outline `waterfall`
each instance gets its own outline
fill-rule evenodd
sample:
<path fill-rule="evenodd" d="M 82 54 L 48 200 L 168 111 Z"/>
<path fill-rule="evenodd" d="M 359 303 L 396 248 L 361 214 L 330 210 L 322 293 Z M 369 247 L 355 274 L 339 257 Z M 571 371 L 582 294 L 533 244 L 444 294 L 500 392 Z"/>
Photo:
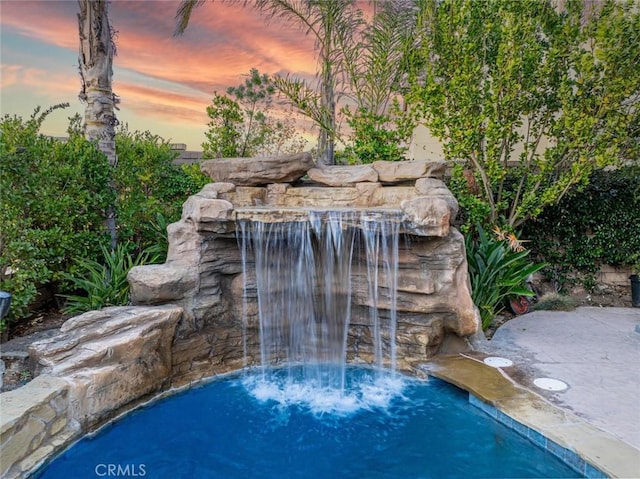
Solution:
<path fill-rule="evenodd" d="M 399 218 L 392 213 L 347 210 L 341 211 L 309 211 L 307 216 L 292 221 L 274 222 L 261 221 L 258 213 L 251 219 L 238 219 L 238 237 L 241 250 L 244 282 L 243 309 L 245 329 L 247 325 L 248 277 L 255 278 L 259 327 L 261 368 L 266 379 L 276 364 L 302 372 L 302 381 L 317 387 L 343 391 L 345 387 L 345 371 L 348 350 L 347 346 L 350 328 L 355 322 L 370 329 L 374 367 L 396 369 L 395 346 Z"/>

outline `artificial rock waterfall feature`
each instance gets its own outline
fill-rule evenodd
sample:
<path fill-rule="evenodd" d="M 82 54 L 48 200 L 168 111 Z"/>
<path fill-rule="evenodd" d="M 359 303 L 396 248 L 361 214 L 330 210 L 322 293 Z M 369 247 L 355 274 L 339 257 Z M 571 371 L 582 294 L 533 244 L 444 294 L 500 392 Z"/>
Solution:
<path fill-rule="evenodd" d="M 377 162 L 370 165 L 314 168 L 309 153 L 273 159 L 225 159 L 205 161 L 203 168 L 215 181 L 185 202 L 181 220 L 169 226 L 169 249 L 166 264 L 133 268 L 129 275 L 132 300 L 135 305 L 178 304 L 184 311 L 176 327 L 172 349 L 172 385 L 179 385 L 224 371 L 260 364 L 324 362 L 331 366 L 348 362 L 364 362 L 407 370 L 435 355 L 444 345 L 459 344 L 478 331 L 478 315 L 470 297 L 463 237 L 451 224 L 457 212 L 457 203 L 442 181 L 446 164 L 440 161 Z"/>
<path fill-rule="evenodd" d="M 55 336 L 32 344 L 29 350 L 30 370 L 38 377 L 20 389 L 3 394 L 1 477 L 27 477 L 49 456 L 111 418 L 164 391 L 221 373 L 249 366 L 294 363 L 316 374 L 322 387 L 341 390 L 345 363 L 364 363 L 409 371 L 439 352 L 468 346 L 466 339 L 478 332 L 478 314 L 471 300 L 463 237 L 452 225 L 458 204 L 441 180 L 446 166 L 441 161 L 376 162 L 370 165 L 315 168 L 309 154 L 264 159 L 226 159 L 205 161 L 203 167 L 215 181 L 184 202 L 181 220 L 168 226 L 169 248 L 166 264 L 135 267 L 129 273 L 133 306 L 106 308 L 69 319 Z"/>

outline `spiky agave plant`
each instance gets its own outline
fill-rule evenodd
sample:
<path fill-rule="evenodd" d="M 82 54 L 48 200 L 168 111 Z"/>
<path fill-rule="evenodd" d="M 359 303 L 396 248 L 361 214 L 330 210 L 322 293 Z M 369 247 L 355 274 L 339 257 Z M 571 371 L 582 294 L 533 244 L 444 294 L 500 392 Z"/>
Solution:
<path fill-rule="evenodd" d="M 75 275 L 65 273 L 64 278 L 70 282 L 73 289 L 79 293 L 59 295 L 66 300 L 63 310 L 65 314 L 79 314 L 87 311 L 99 309 L 109 306 L 121 306 L 129 303 L 129 284 L 127 280 L 127 275 L 131 267 L 152 263 L 154 259 L 150 253 L 146 251 L 134 256 L 129 251 L 126 244 L 119 243 L 114 250 L 101 246 L 104 261 L 100 262 L 90 259 L 82 259 L 77 261 L 79 273 Z"/>
<path fill-rule="evenodd" d="M 470 233 L 466 236 L 465 241 L 469 273 L 472 289 L 472 298 L 481 315 L 483 329 L 487 329 L 493 320 L 494 316 L 505 308 L 505 300 L 512 296 L 533 296 L 534 293 L 525 286 L 527 278 L 544 267 L 544 263 L 533 264 L 528 259 L 529 251 L 522 248 L 518 241 L 519 251 L 514 250 L 509 244 L 509 240 L 490 237 L 478 223 L 476 227 L 477 237 Z"/>

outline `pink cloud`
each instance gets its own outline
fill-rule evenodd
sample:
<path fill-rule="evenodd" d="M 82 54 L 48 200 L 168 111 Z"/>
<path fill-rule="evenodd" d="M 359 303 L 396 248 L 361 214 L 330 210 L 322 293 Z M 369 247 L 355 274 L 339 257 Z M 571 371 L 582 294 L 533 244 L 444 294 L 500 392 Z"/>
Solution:
<path fill-rule="evenodd" d="M 118 92 L 123 100 L 121 107 L 141 116 L 172 121 L 177 120 L 202 127 L 208 122 L 205 110 L 207 102 L 202 96 L 174 93 L 168 93 L 164 90 L 128 83 L 124 83 L 118 87 Z"/>
<path fill-rule="evenodd" d="M 281 71 L 311 74 L 315 71 L 313 40 L 297 29 L 284 27 L 276 22 L 267 23 L 263 17 L 250 7 L 230 6 L 218 2 L 207 4 L 194 12 L 190 26 L 182 37 L 173 38 L 174 17 L 179 1 L 148 2 L 134 2 L 113 1 L 110 6 L 111 25 L 117 32 L 116 42 L 118 54 L 114 60 L 115 67 L 128 69 L 150 77 L 191 86 L 209 94 L 240 83 L 242 74 L 246 74 L 253 66 L 266 73 Z M 3 6 L 2 24 L 15 30 L 25 36 L 60 47 L 76 51 L 78 47 L 77 6 L 75 2 L 43 1 L 37 2 L 9 2 Z"/>
<path fill-rule="evenodd" d="M 77 50 L 78 46 L 77 3 L 66 1 L 47 1 L 43 2 L 27 1 L 18 1 L 14 2 L 3 2 L 1 22 L 3 28 L 9 27 L 14 29 L 21 34 L 27 37 L 60 47 Z"/>
<path fill-rule="evenodd" d="M 219 4 L 205 6 L 195 11 L 190 26 L 182 37 L 173 38 L 170 34 L 173 28 L 173 17 L 168 22 L 166 16 L 159 19 L 155 29 L 140 30 L 126 23 L 135 21 L 135 10 L 140 8 L 139 2 L 133 2 L 128 20 L 121 24 L 118 37 L 119 55 L 116 61 L 118 65 L 152 77 L 188 85 L 208 93 L 238 84 L 241 76 L 256 66 L 261 72 L 272 73 L 283 70 L 292 71 L 314 72 L 313 43 L 305 42 L 299 31 L 295 37 L 292 33 L 283 35 L 281 29 L 275 26 L 270 27 L 251 8 L 230 7 Z"/>
<path fill-rule="evenodd" d="M 16 65 L 0 64 L 0 88 L 5 88 L 13 85 L 18 83 L 21 71 L 24 68 L 20 65 Z"/>

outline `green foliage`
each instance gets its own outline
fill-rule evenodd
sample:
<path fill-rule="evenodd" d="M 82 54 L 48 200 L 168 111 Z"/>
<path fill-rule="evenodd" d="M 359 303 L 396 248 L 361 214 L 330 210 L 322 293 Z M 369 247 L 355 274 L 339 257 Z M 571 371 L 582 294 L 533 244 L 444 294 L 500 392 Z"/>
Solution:
<path fill-rule="evenodd" d="M 102 261 L 97 261 L 90 259 L 77 259 L 78 268 L 75 274 L 65 274 L 66 279 L 70 282 L 74 290 L 83 292 L 80 294 L 66 294 L 60 295 L 67 300 L 63 311 L 67 314 L 77 314 L 110 306 L 120 306 L 129 304 L 129 284 L 127 280 L 127 274 L 132 267 L 154 262 L 154 258 L 150 258 L 148 253 L 141 253 L 134 257 L 129 251 L 131 247 L 125 243 L 119 243 L 113 251 L 103 246 L 101 249 L 103 257 Z"/>
<path fill-rule="evenodd" d="M 117 137 L 119 160 L 115 173 L 110 167 L 105 157 L 94 144 L 82 138 L 79 117 L 71 118 L 68 141 L 62 142 L 39 134 L 40 126 L 49 113 L 60 105 L 41 113 L 38 108 L 29 120 L 7 115 L 0 122 L 0 253 L 0 289 L 12 293 L 12 305 L 6 322 L 29 316 L 29 305 L 35 300 L 38 285 L 50 284 L 54 290 L 63 293 L 68 292 L 81 264 L 101 261 L 101 250 L 110 242 L 105 230 L 106 209 L 115 202 L 118 215 L 119 236 L 124 248 L 136 257 L 146 248 L 162 243 L 166 253 L 166 224 L 179 218 L 182 204 L 188 196 L 200 190 L 209 180 L 196 165 L 179 167 L 172 164 L 175 154 L 166 142 L 148 133 L 120 131 Z M 115 177 L 117 199 L 109 185 Z"/>
<path fill-rule="evenodd" d="M 232 99 L 214 92 L 214 97 L 212 101 L 212 105 L 208 106 L 206 110 L 207 114 L 211 120 L 208 124 L 210 129 L 204 134 L 208 141 L 202 144 L 204 159 L 226 157 L 239 157 L 240 143 L 242 135 L 241 130 L 244 121 L 239 104 Z"/>
<path fill-rule="evenodd" d="M 479 199 L 487 205 L 484 224 L 502 223 L 514 227 L 539 214 L 545 206 L 556 203 L 575 185 L 583 185 L 594 170 L 638 155 L 638 130 L 640 71 L 637 67 L 640 57 L 640 13 L 633 2 L 603 1 L 590 11 L 583 11 L 584 1 L 570 0 L 560 10 L 551 0 L 494 0 L 490 1 L 446 0 L 437 3 L 426 2 L 425 12 L 433 14 L 432 28 L 425 31 L 425 40 L 414 56 L 415 68 L 410 77 L 411 88 L 410 103 L 422 112 L 426 126 L 443 142 L 446 157 L 463 163 L 464 168 L 472 172 L 478 187 L 477 191 L 461 188 L 456 191 L 461 204 L 477 204 Z M 478 206 L 470 215 L 475 221 L 482 212 Z"/>
<path fill-rule="evenodd" d="M 405 122 L 398 121 L 398 123 L 393 122 L 390 115 L 381 115 L 362 108 L 353 113 L 347 107 L 343 111 L 352 130 L 352 140 L 345 150 L 345 154 L 352 158 L 352 163 L 371 163 L 375 161 L 398 161 L 404 159 L 404 155 L 408 149 L 406 145 L 413 131 L 413 126 Z"/>
<path fill-rule="evenodd" d="M 475 178 L 459 163 L 454 163 L 452 169 L 452 175 L 448 183 L 449 188 L 458 201 L 459 207 L 459 218 L 461 222 L 460 228 L 463 233 L 467 233 L 473 230 L 472 226 L 477 224 L 486 225 L 487 220 L 490 216 L 491 210 L 489 205 L 480 196 L 472 193 L 475 188 Z"/>
<path fill-rule="evenodd" d="M 253 67 L 244 83 L 236 87 L 228 87 L 226 96 L 214 92 L 212 103 L 207 109 L 207 114 L 211 120 L 208 124 L 209 128 L 205 135 L 208 141 L 202 144 L 204 158 L 264 156 L 302 151 L 307 142 L 296 132 L 293 118 L 277 119 L 269 114 L 275 91 L 274 83 L 268 75 L 260 73 Z"/>
<path fill-rule="evenodd" d="M 187 197 L 198 192 L 210 179 L 199 171 L 198 165 L 180 167 L 172 163 L 176 156 L 176 152 L 171 150 L 169 143 L 158 136 L 147 132 L 130 132 L 124 127 L 116 135 L 116 149 L 118 156 L 118 164 L 114 174 L 117 197 L 116 203 L 118 236 L 119 240 L 129 245 L 136 253 L 158 243 L 157 231 L 152 227 L 159 215 L 166 219 L 165 224 L 179 220 L 182 205 Z"/>
<path fill-rule="evenodd" d="M 405 153 L 402 145 L 411 135 L 413 128 L 407 130 L 406 123 L 411 115 L 403 109 L 392 108 L 392 103 L 404 94 L 403 76 L 405 72 L 406 59 L 412 50 L 417 34 L 416 8 L 411 8 L 406 1 L 392 0 L 377 3 L 372 16 L 366 14 L 360 3 L 352 0 L 327 0 L 316 2 L 257 0 L 254 5 L 269 16 L 278 16 L 301 28 L 315 39 L 318 68 L 318 81 L 313 83 L 291 75 L 274 77 L 274 84 L 279 93 L 300 112 L 312 120 L 320 129 L 318 150 L 323 163 L 333 163 L 334 143 L 340 142 L 349 148 L 345 153 L 353 161 L 369 162 L 379 159 L 397 160 Z M 338 116 L 339 110 L 345 115 L 353 135 L 346 131 Z M 354 105 L 353 111 L 346 108 L 345 104 Z"/>
<path fill-rule="evenodd" d="M 1 195 L 0 222 L 0 289 L 8 291 L 13 295 L 8 321 L 27 315 L 28 306 L 35 298 L 37 284 L 52 282 L 64 287 L 63 272 L 74 272 L 77 259 L 98 257 L 101 245 L 109 241 L 104 231 L 104 212 L 113 199 L 108 186 L 110 171 L 106 158 L 96 147 L 81 136 L 72 132 L 67 142 L 60 142 L 39 134 L 39 128 L 48 114 L 60 105 L 41 113 L 38 108 L 29 120 L 7 115 L 0 122 L 0 186 Z"/>
<path fill-rule="evenodd" d="M 157 212 L 155 221 L 150 222 L 149 226 L 153 232 L 154 242 L 147 247 L 144 251 L 154 259 L 154 262 L 161 263 L 165 262 L 168 251 L 169 244 L 167 226 L 168 228 L 169 223 L 162 213 Z"/>
<path fill-rule="evenodd" d="M 504 309 L 505 300 L 511 296 L 532 296 L 533 292 L 525 287 L 526 279 L 532 274 L 543 268 L 545 264 L 532 264 L 528 259 L 529 251 L 524 249 L 517 251 L 513 249 L 507 240 L 489 237 L 482 227 L 476 224 L 477 238 L 472 234 L 467 234 L 465 242 L 469 273 L 472 289 L 472 299 L 480 312 L 483 330 L 488 328 L 493 320 L 495 315 Z"/>
<path fill-rule="evenodd" d="M 259 73 L 257 69 L 253 68 L 244 83 L 227 89 L 227 94 L 232 95 L 243 108 L 243 118 L 241 135 L 238 147 L 238 157 L 252 156 L 266 141 L 269 131 L 266 113 L 270 106 L 275 89 L 268 75 Z"/>
<path fill-rule="evenodd" d="M 545 273 L 564 285 L 569 277 L 580 277 L 584 280 L 590 281 L 602 265 L 632 265 L 637 261 L 640 250 L 640 195 L 637 190 L 640 179 L 640 171 L 629 166 L 615 171 L 597 171 L 591 175 L 588 186 L 581 188 L 574 188 L 555 206 L 547 207 L 538 218 L 525 223 L 523 232 L 531 241 L 531 249 L 536 256 L 550 264 Z"/>
<path fill-rule="evenodd" d="M 377 2 L 372 11 L 357 0 L 256 0 L 245 3 L 254 7 L 268 19 L 279 18 L 313 37 L 317 62 L 317 81 L 311 82 L 292 75 L 272 77 L 273 85 L 280 95 L 299 112 L 311 119 L 320 130 L 317 150 L 320 163 L 334 164 L 335 143 L 339 141 L 348 146 L 348 139 L 338 118 L 340 106 L 355 105 L 354 124 L 358 129 L 356 135 L 358 142 L 347 155 L 353 161 L 370 161 L 379 146 L 383 146 L 382 158 L 397 159 L 397 154 L 404 152 L 400 143 L 390 146 L 385 141 L 397 142 L 397 133 L 403 130 L 403 123 L 414 114 L 401 110 L 389 115 L 391 103 L 405 94 L 407 65 L 411 63 L 414 67 L 421 61 L 413 54 L 427 26 L 428 20 L 421 7 L 432 4 L 431 0 L 388 0 Z M 206 2 L 200 1 L 183 1 L 176 13 L 176 34 L 183 34 L 188 24 L 193 10 Z M 214 149 L 207 157 L 220 156 L 220 152 Z M 369 142 L 363 135 L 373 134 L 375 138 Z M 359 114 L 361 110 L 368 112 L 362 119 Z M 409 138 L 402 133 L 399 137 L 403 140 Z M 220 128 L 220 124 L 212 124 L 212 128 Z"/>

